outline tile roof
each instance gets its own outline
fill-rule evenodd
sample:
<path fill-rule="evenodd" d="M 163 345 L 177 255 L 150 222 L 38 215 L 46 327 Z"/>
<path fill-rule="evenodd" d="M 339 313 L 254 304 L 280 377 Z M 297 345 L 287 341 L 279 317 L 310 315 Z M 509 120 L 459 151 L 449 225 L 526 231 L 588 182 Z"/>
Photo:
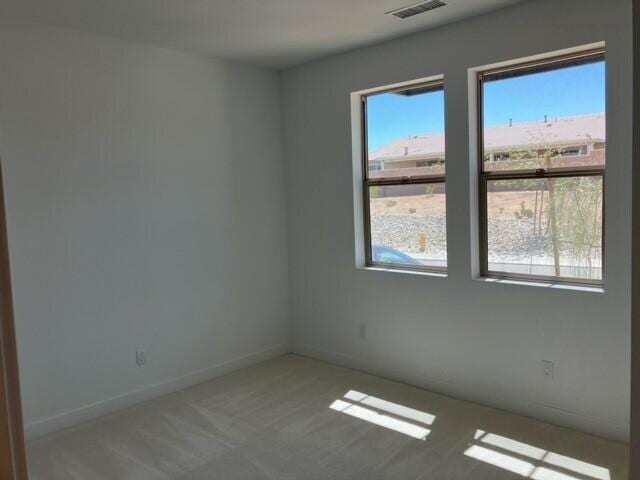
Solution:
<path fill-rule="evenodd" d="M 581 116 L 557 118 L 545 123 L 539 121 L 492 127 L 485 129 L 485 150 L 490 151 L 502 151 L 535 147 L 563 145 L 572 145 L 606 141 L 605 120 L 605 114 L 596 114 Z M 444 133 L 436 134 L 406 137 L 392 142 L 381 148 L 370 153 L 369 159 L 374 161 L 379 160 L 394 160 L 435 157 L 444 155 L 445 146 Z"/>

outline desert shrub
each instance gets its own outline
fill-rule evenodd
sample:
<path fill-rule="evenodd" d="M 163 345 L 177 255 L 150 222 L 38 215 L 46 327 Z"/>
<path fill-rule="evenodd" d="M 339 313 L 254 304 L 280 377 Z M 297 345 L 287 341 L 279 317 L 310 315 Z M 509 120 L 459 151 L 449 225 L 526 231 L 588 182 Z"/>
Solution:
<path fill-rule="evenodd" d="M 518 219 L 529 219 L 533 218 L 534 213 L 531 209 L 527 208 L 526 209 L 526 204 L 523 200 L 520 204 L 520 209 L 514 212 L 515 217 Z"/>

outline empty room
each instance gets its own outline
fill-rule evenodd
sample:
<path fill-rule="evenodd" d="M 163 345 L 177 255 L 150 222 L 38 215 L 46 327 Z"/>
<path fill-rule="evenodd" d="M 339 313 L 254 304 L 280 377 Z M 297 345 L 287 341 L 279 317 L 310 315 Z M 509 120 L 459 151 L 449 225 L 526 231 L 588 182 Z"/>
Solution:
<path fill-rule="evenodd" d="M 0 480 L 640 480 L 640 162 L 640 78 L 640 0 L 0 0 Z"/>

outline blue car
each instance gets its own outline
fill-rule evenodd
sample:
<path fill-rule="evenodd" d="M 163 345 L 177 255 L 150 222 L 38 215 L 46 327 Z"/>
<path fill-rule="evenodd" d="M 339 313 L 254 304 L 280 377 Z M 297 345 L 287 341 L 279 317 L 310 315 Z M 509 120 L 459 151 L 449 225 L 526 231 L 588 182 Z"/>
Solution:
<path fill-rule="evenodd" d="M 423 265 L 413 258 L 406 254 L 390 247 L 379 245 L 372 245 L 372 259 L 374 263 L 384 263 L 400 265 Z"/>

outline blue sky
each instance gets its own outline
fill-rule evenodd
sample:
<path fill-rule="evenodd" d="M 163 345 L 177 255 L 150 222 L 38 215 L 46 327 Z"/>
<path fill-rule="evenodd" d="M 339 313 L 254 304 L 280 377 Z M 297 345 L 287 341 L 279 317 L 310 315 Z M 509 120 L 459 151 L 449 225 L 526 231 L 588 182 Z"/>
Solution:
<path fill-rule="evenodd" d="M 485 110 L 484 114 L 486 126 L 501 125 L 507 124 L 510 118 L 516 123 L 528 121 L 542 120 L 546 114 L 551 118 L 605 112 L 605 66 L 604 61 L 575 67 L 485 83 L 484 100 Z M 444 132 L 444 92 L 432 92 L 408 97 L 391 93 L 370 96 L 367 103 L 368 117 L 368 141 L 370 150 L 374 150 L 392 141 L 405 136 Z"/>

